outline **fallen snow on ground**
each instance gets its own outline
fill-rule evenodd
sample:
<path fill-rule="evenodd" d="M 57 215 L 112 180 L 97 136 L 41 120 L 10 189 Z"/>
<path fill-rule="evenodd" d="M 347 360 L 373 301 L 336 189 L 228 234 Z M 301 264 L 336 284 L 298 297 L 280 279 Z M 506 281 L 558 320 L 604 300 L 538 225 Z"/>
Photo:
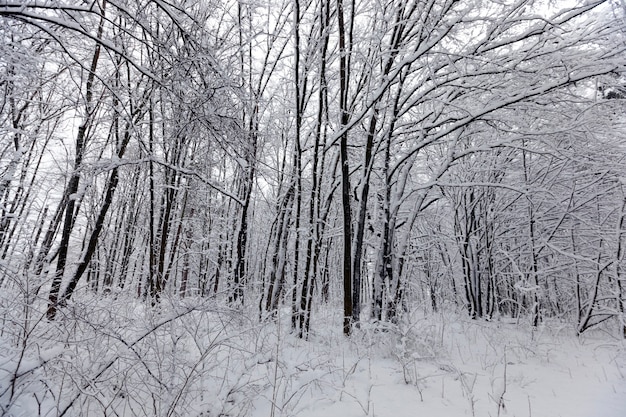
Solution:
<path fill-rule="evenodd" d="M 443 417 L 469 416 L 478 417 L 626 417 L 626 342 L 611 336 L 610 326 L 576 337 L 571 327 L 551 321 L 536 329 L 504 319 L 490 321 L 472 320 L 455 313 L 423 314 L 416 312 L 395 326 L 365 323 L 348 338 L 342 336 L 339 308 L 324 307 L 315 312 L 310 340 L 302 340 L 290 333 L 290 311 L 284 310 L 276 320 L 258 321 L 258 313 L 216 306 L 205 300 L 176 301 L 154 310 L 132 301 L 119 301 L 115 309 L 98 307 L 104 302 L 96 297 L 72 304 L 61 322 L 34 321 L 26 343 L 17 343 L 20 333 L 11 334 L 8 324 L 0 334 L 0 416 L 88 416 L 275 417 Z M 17 315 L 20 310 L 7 310 Z"/>
<path fill-rule="evenodd" d="M 544 327 L 535 330 L 515 323 L 477 321 L 454 315 L 417 316 L 400 326 L 382 331 L 369 326 L 357 331 L 349 341 L 331 334 L 329 330 L 319 332 L 307 343 L 294 343 L 286 334 L 280 349 L 272 388 L 254 403 L 254 417 L 280 416 L 329 417 L 376 416 L 380 417 L 425 416 L 609 417 L 626 417 L 626 362 L 625 345 L 606 334 L 596 333 L 577 338 L 569 330 Z"/>

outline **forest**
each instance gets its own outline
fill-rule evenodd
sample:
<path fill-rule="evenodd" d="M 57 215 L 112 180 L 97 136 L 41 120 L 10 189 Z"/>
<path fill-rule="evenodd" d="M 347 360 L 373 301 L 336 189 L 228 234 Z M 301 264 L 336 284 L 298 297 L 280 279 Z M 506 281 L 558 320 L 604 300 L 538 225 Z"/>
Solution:
<path fill-rule="evenodd" d="M 558 327 L 581 339 L 587 334 L 607 334 L 626 351 L 626 3 L 621 0 L 0 0 L 0 355 L 0 415 L 251 416 L 256 394 L 268 397 L 269 416 L 306 415 L 294 405 L 315 383 L 292 388 L 287 367 L 277 357 L 287 338 L 293 355 L 329 335 L 353 349 L 364 344 L 401 346 L 404 383 L 426 390 L 407 349 L 434 351 L 438 332 L 460 320 L 469 329 L 503 322 L 527 336 Z M 489 415 L 505 411 L 506 382 Z M 469 398 L 469 380 L 459 371 L 461 394 Z M 361 415 L 381 415 L 369 408 L 360 403 Z M 261 366 L 270 378 L 258 383 Z M 504 381 L 506 373 L 508 345 L 504 349 Z"/>

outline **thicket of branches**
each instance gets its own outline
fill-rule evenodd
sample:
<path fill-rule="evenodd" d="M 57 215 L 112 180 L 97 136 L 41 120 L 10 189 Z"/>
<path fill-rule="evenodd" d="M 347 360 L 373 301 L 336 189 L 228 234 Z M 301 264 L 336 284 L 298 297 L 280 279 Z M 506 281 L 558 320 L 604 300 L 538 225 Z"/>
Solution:
<path fill-rule="evenodd" d="M 133 299 L 155 310 L 165 301 L 193 299 L 255 311 L 259 320 L 271 320 L 284 305 L 291 309 L 292 327 L 301 338 L 309 335 L 311 314 L 321 303 L 343 304 L 344 333 L 365 319 L 395 324 L 404 312 L 418 307 L 465 309 L 471 317 L 528 319 L 533 325 L 554 317 L 573 324 L 579 332 L 609 320 L 626 336 L 624 258 L 626 204 L 624 163 L 625 149 L 624 9 L 620 3 L 601 0 L 570 2 L 516 1 L 389 0 L 240 2 L 230 1 L 95 0 L 80 2 L 0 1 L 0 281 L 3 323 L 19 323 L 20 331 L 3 332 L 3 344 L 25 346 L 30 331 L 42 323 L 62 321 L 81 308 L 81 299 Z"/>

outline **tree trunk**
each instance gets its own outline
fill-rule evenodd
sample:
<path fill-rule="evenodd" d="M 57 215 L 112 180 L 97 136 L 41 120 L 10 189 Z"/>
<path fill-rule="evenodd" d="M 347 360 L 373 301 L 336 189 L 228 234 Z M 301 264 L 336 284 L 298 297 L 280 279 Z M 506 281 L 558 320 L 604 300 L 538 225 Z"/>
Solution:
<path fill-rule="evenodd" d="M 89 74 L 86 81 L 85 106 L 85 117 L 78 129 L 75 145 L 75 158 L 73 167 L 73 171 L 64 194 L 66 202 L 63 229 L 57 257 L 57 265 L 48 298 L 48 306 L 46 315 L 49 320 L 54 320 L 57 312 L 60 291 L 67 260 L 67 256 L 69 248 L 69 242 L 74 223 L 76 202 L 79 197 L 77 194 L 79 185 L 80 178 L 79 169 L 81 168 L 84 150 L 87 138 L 87 130 L 91 124 L 94 110 L 92 105 L 93 95 L 93 85 L 95 80 L 97 67 L 101 49 L 100 43 L 97 43 L 92 57 Z M 101 38 L 105 22 L 104 13 L 104 9 L 106 6 L 106 1 L 104 1 L 101 9 L 101 13 L 97 36 L 97 40 Z"/>
<path fill-rule="evenodd" d="M 339 127 L 341 131 L 340 142 L 340 149 L 342 205 L 343 220 L 342 224 L 343 246 L 343 266 L 342 270 L 343 280 L 343 302 L 344 308 L 343 331 L 344 335 L 350 336 L 353 317 L 353 308 L 352 287 L 353 283 L 352 268 L 352 228 L 351 199 L 350 194 L 351 190 L 349 177 L 348 134 L 346 128 L 349 121 L 348 99 L 349 79 L 349 57 L 350 51 L 346 46 L 346 30 L 343 0 L 337 0 L 340 65 L 340 112 L 341 122 Z"/>

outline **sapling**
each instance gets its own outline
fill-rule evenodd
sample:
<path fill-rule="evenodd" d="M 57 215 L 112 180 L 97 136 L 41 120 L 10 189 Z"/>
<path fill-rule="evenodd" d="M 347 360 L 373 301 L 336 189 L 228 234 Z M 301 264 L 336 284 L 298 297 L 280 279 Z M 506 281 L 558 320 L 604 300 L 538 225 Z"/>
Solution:
<path fill-rule="evenodd" d="M 494 392 L 492 398 L 497 404 L 497 416 L 500 416 L 501 411 L 505 411 L 505 404 L 504 397 L 506 393 L 507 389 L 507 368 L 508 364 L 507 359 L 506 347 L 505 345 L 503 355 L 503 370 L 502 381 L 500 385 L 495 387 Z"/>

